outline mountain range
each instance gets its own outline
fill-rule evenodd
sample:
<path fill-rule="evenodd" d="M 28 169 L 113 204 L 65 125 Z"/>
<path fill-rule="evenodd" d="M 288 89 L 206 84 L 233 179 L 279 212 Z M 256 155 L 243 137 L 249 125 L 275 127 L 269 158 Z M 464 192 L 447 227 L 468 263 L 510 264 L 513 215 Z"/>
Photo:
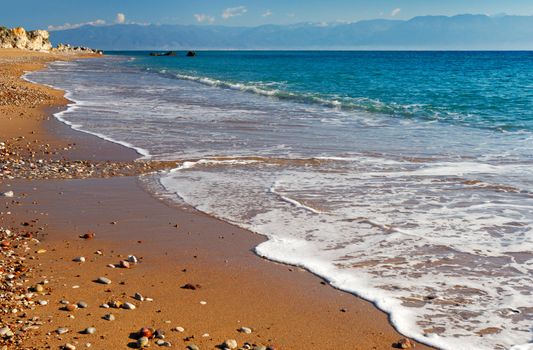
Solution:
<path fill-rule="evenodd" d="M 121 24 L 103 26 L 87 25 L 73 29 L 53 31 L 51 35 L 52 44 L 65 43 L 107 50 L 164 50 L 235 49 L 338 49 L 445 50 L 533 50 L 533 16 L 492 16 L 467 14 L 454 16 L 421 16 L 406 20 L 387 20 L 383 19 L 367 20 L 351 23 L 334 23 L 330 24 L 304 23 L 289 25 L 264 25 L 256 27 L 237 27 L 210 25 L 159 25 Z"/>

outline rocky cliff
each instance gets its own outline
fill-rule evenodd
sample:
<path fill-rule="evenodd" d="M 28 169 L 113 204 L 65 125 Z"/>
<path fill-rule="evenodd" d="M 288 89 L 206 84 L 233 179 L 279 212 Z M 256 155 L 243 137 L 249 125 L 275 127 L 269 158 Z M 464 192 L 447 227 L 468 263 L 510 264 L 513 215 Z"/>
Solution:
<path fill-rule="evenodd" d="M 27 31 L 21 27 L 10 29 L 4 27 L 0 27 L 0 48 L 12 48 L 25 49 L 39 51 L 49 51 L 52 47 L 51 43 L 49 39 L 50 36 L 48 31 L 42 30 Z"/>

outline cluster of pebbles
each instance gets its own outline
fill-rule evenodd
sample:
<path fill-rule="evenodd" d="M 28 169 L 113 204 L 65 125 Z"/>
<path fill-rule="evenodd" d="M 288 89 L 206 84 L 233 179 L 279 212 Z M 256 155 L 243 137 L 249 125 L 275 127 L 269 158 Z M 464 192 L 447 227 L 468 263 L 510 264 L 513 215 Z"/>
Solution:
<path fill-rule="evenodd" d="M 40 284 L 29 288 L 27 284 L 33 273 L 27 260 L 33 259 L 35 254 L 43 253 L 35 248 L 40 242 L 34 237 L 34 233 L 26 230 L 15 231 L 5 228 L 0 228 L 0 350 L 18 348 L 31 335 L 30 331 L 37 329 L 43 324 L 37 317 L 28 318 L 27 312 L 39 305 L 39 299 L 45 290 L 44 285 Z M 2 197 L 8 198 L 12 196 L 12 192 L 1 193 Z"/>
<path fill-rule="evenodd" d="M 25 141 L 24 137 L 19 137 L 8 141 L 0 141 L 0 180 L 26 179 L 30 180 L 35 179 L 57 179 L 92 178 L 96 177 L 103 178 L 118 176 L 133 176 L 147 173 L 159 170 L 173 166 L 175 163 L 160 162 L 154 161 L 134 161 L 130 162 L 73 160 L 61 159 L 57 159 L 60 151 L 64 151 L 72 146 L 66 147 L 60 150 L 54 149 L 48 144 L 42 145 L 37 154 L 34 142 Z"/>

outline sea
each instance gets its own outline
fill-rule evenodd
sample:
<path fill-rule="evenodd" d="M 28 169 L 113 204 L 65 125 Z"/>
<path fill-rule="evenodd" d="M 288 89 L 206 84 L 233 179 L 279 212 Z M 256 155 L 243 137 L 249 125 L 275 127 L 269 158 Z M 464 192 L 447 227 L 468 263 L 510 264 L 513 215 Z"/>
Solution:
<path fill-rule="evenodd" d="M 533 52 L 241 51 L 201 51 L 193 59 L 180 52 L 174 57 L 151 57 L 148 52 L 109 52 L 104 58 L 51 63 L 46 70 L 26 74 L 28 80 L 64 89 L 72 103 L 55 117 L 73 127 L 137 150 L 141 159 L 178 160 L 179 167 L 140 179 L 153 194 L 196 209 L 269 238 L 254 249 L 258 255 L 279 262 L 300 266 L 326 279 L 333 286 L 371 301 L 390 315 L 390 322 L 404 335 L 442 349 L 533 349 Z"/>

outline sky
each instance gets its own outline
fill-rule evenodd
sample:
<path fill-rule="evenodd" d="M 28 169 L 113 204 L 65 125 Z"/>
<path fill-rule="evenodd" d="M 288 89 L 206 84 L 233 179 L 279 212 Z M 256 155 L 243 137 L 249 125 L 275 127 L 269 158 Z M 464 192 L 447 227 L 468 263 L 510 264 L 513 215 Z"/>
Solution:
<path fill-rule="evenodd" d="M 328 0 L 183 0 L 24 0 L 24 7 L 17 1 L 0 0 L 2 10 L 0 14 L 0 25 L 9 27 L 22 26 L 28 29 L 61 29 L 79 26 L 86 23 L 99 24 L 128 23 L 151 24 L 187 24 L 241 26 L 256 26 L 266 24 L 286 24 L 306 22 L 351 22 L 368 19 L 384 18 L 389 19 L 409 19 L 416 16 L 429 15 L 483 14 L 492 15 L 506 14 L 517 15 L 533 15 L 533 0 Z"/>

